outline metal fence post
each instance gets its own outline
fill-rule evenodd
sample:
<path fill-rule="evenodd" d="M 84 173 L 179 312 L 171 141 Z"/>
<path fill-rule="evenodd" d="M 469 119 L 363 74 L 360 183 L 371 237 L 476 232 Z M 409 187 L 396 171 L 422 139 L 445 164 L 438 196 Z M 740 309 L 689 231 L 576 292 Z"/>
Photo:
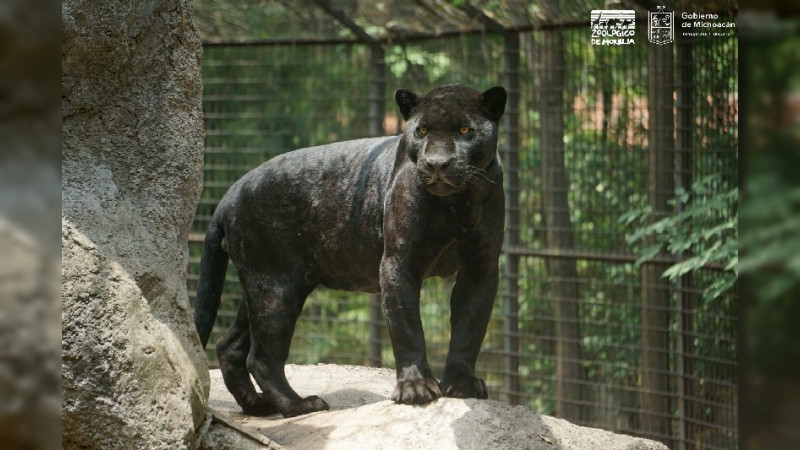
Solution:
<path fill-rule="evenodd" d="M 372 138 L 384 135 L 383 122 L 385 111 L 384 94 L 386 90 L 386 74 L 385 53 L 380 43 L 373 43 L 370 47 L 371 52 L 370 67 L 369 110 L 369 131 Z M 370 364 L 375 367 L 382 367 L 382 356 L 384 321 L 380 294 L 372 294 L 369 301 L 370 320 L 369 327 L 369 352 L 368 357 Z"/>
<path fill-rule="evenodd" d="M 676 288 L 678 294 L 677 309 L 676 378 L 679 418 L 677 449 L 685 449 L 694 436 L 688 422 L 693 415 L 691 407 L 692 403 L 689 398 L 692 394 L 692 382 L 690 377 L 693 372 L 692 364 L 693 346 L 693 315 L 692 294 L 689 290 L 692 284 L 692 274 L 686 274 L 677 279 Z M 692 155 L 694 126 L 693 91 L 692 37 L 680 37 L 677 42 L 677 62 L 676 66 L 677 76 L 676 134 L 675 171 L 674 182 L 677 187 L 690 188 L 692 181 Z M 676 205 L 676 213 L 680 214 L 685 206 L 679 201 Z M 682 257 L 688 257 L 685 253 Z"/>
<path fill-rule="evenodd" d="M 385 112 L 385 101 L 384 96 L 386 89 L 386 75 L 385 52 L 381 44 L 376 42 L 370 45 L 370 76 L 369 81 L 370 85 L 369 90 L 369 112 L 368 116 L 369 124 L 369 133 L 371 137 L 379 137 L 384 135 L 383 123 Z"/>
<path fill-rule="evenodd" d="M 519 105 L 520 89 L 519 85 L 520 53 L 519 32 L 505 32 L 504 37 L 505 60 L 504 77 L 508 95 L 505 115 L 505 133 L 504 158 L 506 186 L 506 213 L 504 287 L 504 342 L 505 372 L 509 403 L 515 405 L 521 403 L 519 371 L 519 289 L 518 283 L 520 254 L 508 250 L 516 247 L 520 244 L 519 176 L 518 172 L 519 150 Z"/>
<path fill-rule="evenodd" d="M 505 136 L 503 153 L 506 205 L 504 248 L 504 260 L 505 264 L 503 276 L 504 286 L 503 296 L 504 300 L 504 372 L 506 380 L 507 400 L 511 405 L 521 404 L 522 400 L 519 375 L 519 288 L 518 284 L 520 254 L 509 250 L 519 246 L 519 176 L 518 172 L 519 128 L 519 108 L 520 36 L 518 30 L 508 30 L 499 22 L 486 14 L 483 10 L 465 1 L 461 9 L 491 32 L 504 36 L 504 80 L 508 95 L 504 117 Z"/>
<path fill-rule="evenodd" d="M 317 5 L 321 7 L 326 13 L 350 31 L 361 42 L 369 46 L 370 50 L 369 89 L 368 108 L 369 133 L 371 137 L 378 137 L 383 135 L 383 121 L 385 112 L 384 96 L 386 85 L 386 76 L 385 53 L 380 41 L 374 38 L 342 11 L 334 6 L 330 0 L 316 0 Z M 382 352 L 383 340 L 382 336 L 384 325 L 380 295 L 376 294 L 370 296 L 369 305 L 369 336 L 368 359 L 371 366 L 382 367 Z"/>
<path fill-rule="evenodd" d="M 643 432 L 649 437 L 661 440 L 669 447 L 673 447 L 671 423 L 673 412 L 671 408 L 674 404 L 670 380 L 670 317 L 671 295 L 668 283 L 661 277 L 667 265 L 649 262 L 641 266 L 641 330 L 642 348 L 640 405 L 641 409 L 640 416 Z M 672 47 L 652 44 L 648 46 L 648 135 L 648 172 L 647 201 L 653 213 L 648 220 L 648 225 L 671 213 L 669 201 L 674 192 L 674 105 L 674 53 Z M 646 237 L 644 246 L 656 244 L 654 237 Z"/>

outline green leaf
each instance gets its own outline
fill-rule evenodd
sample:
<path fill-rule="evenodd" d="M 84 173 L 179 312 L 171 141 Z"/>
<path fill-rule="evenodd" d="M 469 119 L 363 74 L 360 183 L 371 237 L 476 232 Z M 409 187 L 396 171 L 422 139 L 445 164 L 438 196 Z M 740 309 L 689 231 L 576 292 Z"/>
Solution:
<path fill-rule="evenodd" d="M 621 215 L 619 221 L 627 225 L 641 223 L 626 236 L 626 241 L 631 245 L 646 241 L 649 245 L 641 254 L 635 264 L 637 268 L 664 250 L 675 255 L 689 255 L 686 259 L 670 266 L 661 275 L 673 281 L 679 277 L 691 272 L 701 270 L 710 262 L 725 262 L 725 269 L 704 287 L 704 297 L 710 301 L 726 292 L 737 281 L 739 268 L 738 253 L 738 189 L 729 187 L 728 182 L 718 174 L 711 174 L 698 179 L 692 184 L 691 191 L 679 186 L 669 204 L 676 207 L 681 206 L 681 211 L 654 221 L 651 210 L 635 209 Z M 779 230 L 772 230 L 771 234 L 783 234 L 788 231 L 782 223 Z M 763 256 L 754 260 L 756 264 L 765 264 L 768 259 Z M 788 256 L 778 253 L 784 260 L 788 261 Z M 771 257 L 775 258 L 776 252 L 771 252 Z"/>
<path fill-rule="evenodd" d="M 643 264 L 648 261 L 661 252 L 662 246 L 661 244 L 656 244 L 645 249 L 635 263 L 635 267 L 638 268 Z"/>
<path fill-rule="evenodd" d="M 716 299 L 729 290 L 734 286 L 738 278 L 734 276 L 724 276 L 716 279 L 709 287 L 704 290 L 704 302 L 707 303 Z"/>

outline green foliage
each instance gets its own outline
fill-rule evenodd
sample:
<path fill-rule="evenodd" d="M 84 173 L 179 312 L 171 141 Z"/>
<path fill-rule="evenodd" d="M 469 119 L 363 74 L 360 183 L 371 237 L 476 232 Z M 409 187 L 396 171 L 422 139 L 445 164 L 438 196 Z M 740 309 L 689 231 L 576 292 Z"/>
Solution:
<path fill-rule="evenodd" d="M 779 177 L 763 175 L 750 180 L 747 187 L 749 199 L 743 211 L 743 220 L 752 231 L 744 236 L 741 243 L 743 257 L 740 269 L 753 277 L 754 284 L 759 286 L 756 298 L 759 302 L 768 303 L 778 300 L 785 294 L 800 286 L 800 187 L 788 183 Z"/>
<path fill-rule="evenodd" d="M 369 295 L 343 292 L 326 289 L 318 289 L 308 299 L 302 313 L 302 319 L 298 321 L 290 356 L 290 362 L 303 364 L 326 363 L 342 363 L 363 365 L 367 364 L 366 355 L 368 355 L 368 340 L 358 338 L 366 334 L 363 325 L 369 323 Z"/>
<path fill-rule="evenodd" d="M 716 299 L 733 287 L 738 279 L 738 187 L 730 187 L 719 174 L 702 177 L 693 184 L 690 192 L 680 187 L 676 189 L 675 196 L 669 203 L 680 212 L 654 221 L 651 208 L 647 207 L 627 212 L 621 216 L 620 222 L 629 226 L 633 224 L 638 225 L 627 238 L 630 245 L 646 241 L 646 237 L 652 237 L 655 242 L 643 249 L 636 263 L 637 267 L 661 254 L 688 255 L 685 259 L 670 266 L 662 275 L 672 281 L 688 273 L 697 271 L 712 263 L 721 263 L 723 267 L 722 273 L 704 288 L 704 297 L 707 302 Z"/>
<path fill-rule="evenodd" d="M 451 59 L 444 53 L 426 51 L 426 50 L 418 46 L 404 46 L 402 47 L 391 47 L 385 57 L 385 61 L 390 71 L 396 78 L 400 78 L 413 66 L 424 67 L 424 69 L 431 79 L 436 80 L 443 78 L 451 67 Z"/>

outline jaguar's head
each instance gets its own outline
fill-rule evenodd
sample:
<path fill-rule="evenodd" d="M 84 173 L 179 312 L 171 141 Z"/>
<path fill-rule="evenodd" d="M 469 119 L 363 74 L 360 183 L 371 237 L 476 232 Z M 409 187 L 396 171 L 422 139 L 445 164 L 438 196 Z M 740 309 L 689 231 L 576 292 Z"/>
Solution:
<path fill-rule="evenodd" d="M 482 93 L 463 85 L 454 84 L 440 87 L 420 96 L 408 90 L 398 89 L 395 93 L 395 99 L 406 122 L 404 134 L 408 158 L 415 166 L 420 181 L 431 194 L 438 196 L 447 196 L 464 191 L 470 184 L 492 182 L 487 179 L 486 169 L 497 156 L 499 121 L 504 111 L 507 95 L 505 89 L 499 86 L 491 88 Z"/>

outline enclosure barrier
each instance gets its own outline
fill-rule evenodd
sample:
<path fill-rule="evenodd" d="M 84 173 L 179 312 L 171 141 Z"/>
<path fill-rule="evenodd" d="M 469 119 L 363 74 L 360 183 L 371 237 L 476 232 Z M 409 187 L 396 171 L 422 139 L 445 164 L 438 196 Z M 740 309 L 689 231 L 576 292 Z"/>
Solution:
<path fill-rule="evenodd" d="M 260 38 L 241 41 L 205 40 L 203 65 L 206 136 L 205 186 L 190 240 L 189 290 L 193 297 L 203 234 L 217 202 L 231 183 L 252 168 L 275 155 L 292 149 L 340 140 L 398 133 L 402 125 L 391 95 L 398 86 L 423 92 L 443 83 L 462 82 L 483 89 L 501 83 L 510 94 L 501 128 L 501 157 L 505 171 L 506 227 L 500 290 L 477 370 L 495 398 L 578 423 L 657 439 L 676 449 L 728 449 L 736 447 L 737 299 L 735 288 L 712 298 L 703 289 L 726 268 L 716 262 L 671 281 L 660 276 L 666 267 L 690 259 L 692 248 L 675 254 L 659 253 L 641 266 L 635 264 L 648 241 L 633 243 L 627 238 L 637 230 L 619 219 L 630 211 L 649 209 L 658 214 L 681 213 L 688 200 L 673 200 L 676 189 L 690 190 L 700 180 L 712 177 L 709 195 L 737 185 L 738 127 L 737 36 L 708 40 L 681 39 L 669 46 L 596 47 L 589 45 L 589 21 L 549 23 L 509 28 L 466 3 L 462 10 L 482 26 L 477 30 L 387 38 L 375 37 L 340 10 L 321 0 L 312 4 L 351 37 Z M 290 362 L 363 364 L 392 367 L 393 361 L 378 296 L 319 290 L 307 301 L 294 338 Z M 440 373 L 447 352 L 450 280 L 431 280 L 425 284 L 421 305 L 430 363 Z M 231 268 L 212 341 L 219 338 L 232 321 L 241 295 L 235 273 Z"/>

